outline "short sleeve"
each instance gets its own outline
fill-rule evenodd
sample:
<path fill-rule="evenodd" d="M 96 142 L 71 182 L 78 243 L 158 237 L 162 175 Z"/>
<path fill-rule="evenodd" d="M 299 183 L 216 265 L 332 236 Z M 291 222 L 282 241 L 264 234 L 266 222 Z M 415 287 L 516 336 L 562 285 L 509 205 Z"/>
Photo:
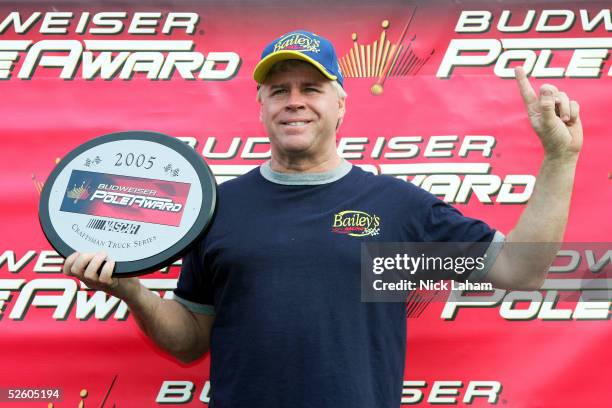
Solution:
<path fill-rule="evenodd" d="M 203 242 L 199 242 L 184 256 L 180 274 L 177 284 L 177 288 L 174 290 L 173 299 L 177 301 L 193 312 L 198 313 L 211 315 L 215 315 L 213 294 L 214 294 L 210 270 L 206 268 L 202 253 Z"/>
<path fill-rule="evenodd" d="M 459 210 L 432 195 L 427 201 L 422 241 L 427 242 L 448 242 L 481 243 L 475 246 L 477 252 L 471 255 L 476 256 L 484 256 L 484 268 L 475 270 L 470 274 L 463 274 L 459 278 L 456 274 L 450 278 L 458 280 L 464 280 L 468 278 L 473 281 L 479 281 L 484 278 L 494 263 L 500 251 L 505 240 L 505 236 L 500 232 L 492 228 L 486 223 L 480 220 L 464 216 Z"/>

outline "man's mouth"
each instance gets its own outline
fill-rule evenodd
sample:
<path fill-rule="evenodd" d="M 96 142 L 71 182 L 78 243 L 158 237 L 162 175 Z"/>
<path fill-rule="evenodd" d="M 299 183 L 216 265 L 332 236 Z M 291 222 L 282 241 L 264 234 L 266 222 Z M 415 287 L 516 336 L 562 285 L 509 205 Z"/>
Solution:
<path fill-rule="evenodd" d="M 290 121 L 283 121 L 279 122 L 283 125 L 288 126 L 303 126 L 309 123 L 310 123 L 310 121 L 300 120 L 294 120 Z"/>

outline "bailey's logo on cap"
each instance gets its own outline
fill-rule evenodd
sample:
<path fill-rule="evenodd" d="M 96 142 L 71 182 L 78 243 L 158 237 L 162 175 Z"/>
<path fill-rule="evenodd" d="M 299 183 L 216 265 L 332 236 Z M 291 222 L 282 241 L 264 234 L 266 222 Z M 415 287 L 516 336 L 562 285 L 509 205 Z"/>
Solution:
<path fill-rule="evenodd" d="M 256 82 L 260 84 L 264 83 L 269 71 L 273 65 L 280 61 L 292 59 L 304 61 L 312 65 L 320 71 L 328 79 L 337 81 L 342 87 L 343 83 L 343 76 L 339 66 L 337 56 L 332 43 L 328 40 L 311 32 L 302 30 L 296 30 L 281 36 L 266 46 L 262 54 L 261 59 L 255 68 L 253 75 Z"/>
<path fill-rule="evenodd" d="M 292 33 L 282 37 L 278 40 L 274 46 L 274 52 L 284 50 L 305 51 L 318 53 L 320 51 L 319 44 L 320 46 L 320 41 L 302 33 Z"/>

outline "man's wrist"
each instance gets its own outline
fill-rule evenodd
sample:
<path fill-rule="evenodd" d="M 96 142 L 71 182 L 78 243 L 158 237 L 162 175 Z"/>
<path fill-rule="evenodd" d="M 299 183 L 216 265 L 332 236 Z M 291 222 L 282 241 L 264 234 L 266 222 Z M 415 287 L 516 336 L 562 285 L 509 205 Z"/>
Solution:
<path fill-rule="evenodd" d="M 138 278 L 115 278 L 118 282 L 116 286 L 110 291 L 112 295 L 126 302 L 127 303 L 131 303 L 137 300 L 141 293 L 142 286 Z"/>
<path fill-rule="evenodd" d="M 566 166 L 568 165 L 575 166 L 578 160 L 579 152 L 574 152 L 554 153 L 546 152 L 544 157 L 544 161 L 552 165 L 559 166 Z"/>

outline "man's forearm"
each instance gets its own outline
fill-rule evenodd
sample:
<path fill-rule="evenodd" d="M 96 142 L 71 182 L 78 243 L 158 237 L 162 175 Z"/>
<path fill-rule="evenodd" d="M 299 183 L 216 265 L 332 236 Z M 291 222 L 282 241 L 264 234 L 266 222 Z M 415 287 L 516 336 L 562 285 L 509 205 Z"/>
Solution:
<path fill-rule="evenodd" d="M 577 156 L 566 158 L 553 158 L 545 157 L 542 163 L 532 195 L 519 220 L 512 231 L 507 235 L 507 242 L 562 242 L 567 222 L 574 180 Z"/>
<path fill-rule="evenodd" d="M 183 361 L 188 362 L 200 357 L 209 347 L 211 330 L 214 316 L 192 313 L 176 301 L 162 299 L 142 285 L 138 278 L 132 277 L 120 278 L 112 276 L 116 261 L 108 258 L 106 252 L 90 253 L 83 253 L 75 252 L 66 258 L 63 268 L 63 273 L 67 276 L 75 277 L 86 284 L 90 289 L 103 291 L 124 301 L 127 305 L 138 324 L 147 336 L 151 338 L 158 346 Z"/>
<path fill-rule="evenodd" d="M 507 235 L 505 244 L 491 272 L 490 279 L 494 285 L 501 288 L 518 289 L 535 289 L 541 286 L 561 244 L 567 223 L 577 159 L 577 155 L 572 157 L 556 158 L 546 157 L 542 163 L 533 193 L 519 220 L 512 231 Z"/>
<path fill-rule="evenodd" d="M 131 293 L 122 297 L 139 326 L 147 336 L 153 340 L 159 347 L 183 361 L 191 361 L 205 353 L 208 348 L 208 340 L 198 335 L 202 331 L 192 313 L 176 301 L 163 299 L 139 283 L 137 287 L 132 288 Z"/>

